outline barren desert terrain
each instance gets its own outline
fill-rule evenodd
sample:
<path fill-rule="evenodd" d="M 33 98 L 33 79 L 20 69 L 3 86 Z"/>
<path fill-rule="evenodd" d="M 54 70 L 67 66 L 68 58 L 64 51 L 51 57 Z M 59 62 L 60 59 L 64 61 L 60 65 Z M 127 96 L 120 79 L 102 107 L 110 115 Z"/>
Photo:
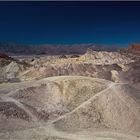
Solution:
<path fill-rule="evenodd" d="M 17 57 L 0 54 L 0 139 L 19 140 L 17 139 L 34 140 L 140 140 L 140 90 L 139 86 L 140 80 L 139 74 L 140 70 L 139 55 L 129 50 L 121 50 L 116 52 L 98 51 L 93 51 L 89 48 L 85 54 L 52 55 L 52 56 L 45 55 Z"/>

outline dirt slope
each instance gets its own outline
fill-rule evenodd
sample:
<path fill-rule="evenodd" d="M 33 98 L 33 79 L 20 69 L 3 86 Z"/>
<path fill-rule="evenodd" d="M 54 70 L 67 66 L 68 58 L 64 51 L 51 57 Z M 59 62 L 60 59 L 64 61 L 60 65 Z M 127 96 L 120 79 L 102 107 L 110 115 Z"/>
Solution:
<path fill-rule="evenodd" d="M 57 78 L 54 80 L 46 80 L 48 79 L 39 82 L 37 87 L 33 85 L 31 86 L 26 88 L 20 89 L 13 93 L 11 94 L 10 92 L 9 96 L 14 98 L 27 105 L 32 108 L 33 106 L 35 112 L 39 114 L 45 115 L 51 119 L 51 118 L 62 115 L 63 114 L 72 110 L 77 107 L 85 101 L 89 99 L 95 94 L 104 89 L 108 86 L 107 85 L 101 81 L 90 78 L 74 76 L 68 76 L 66 77 Z"/>
<path fill-rule="evenodd" d="M 140 121 L 139 117 L 140 113 L 140 92 L 134 92 L 137 91 L 137 90 L 127 85 L 123 84 L 111 84 L 109 88 L 97 94 L 81 105 L 73 111 L 72 112 L 65 115 L 59 119 L 58 119 L 54 122 L 56 126 L 56 127 L 64 129 L 70 129 L 89 128 L 93 127 L 100 128 L 109 128 L 127 131 L 130 132 L 135 132 L 140 133 Z"/>
<path fill-rule="evenodd" d="M 126 140 L 130 140 L 139 139 L 140 131 L 140 118 L 139 120 L 140 112 L 140 93 L 138 89 L 137 90 L 126 84 L 122 83 L 113 83 L 113 82 L 101 79 L 85 77 L 81 76 L 59 76 L 57 77 L 51 77 L 36 81 L 27 82 L 19 83 L 9 83 L 7 87 L 4 84 L 0 86 L 1 91 L 0 96 L 0 105 L 1 103 L 0 112 L 0 138 L 15 139 L 22 139 L 20 138 L 29 139 L 50 139 L 55 140 L 59 139 L 84 140 L 89 140 L 93 139 L 98 140 L 120 140 L 118 139 Z M 133 136 L 126 135 L 126 133 L 132 133 L 136 136 Z"/>

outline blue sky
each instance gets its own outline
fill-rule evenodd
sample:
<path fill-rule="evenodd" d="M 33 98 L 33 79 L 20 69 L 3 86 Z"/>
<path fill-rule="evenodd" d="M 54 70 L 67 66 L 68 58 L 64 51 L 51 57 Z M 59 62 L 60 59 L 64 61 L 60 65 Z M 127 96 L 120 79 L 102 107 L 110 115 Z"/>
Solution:
<path fill-rule="evenodd" d="M 104 44 L 119 45 L 126 46 L 130 43 L 140 43 L 140 2 L 107 2 L 96 2 L 92 1 L 88 2 L 46 2 L 40 2 L 0 2 L 0 42 L 10 42 L 24 44 L 70 44 L 85 43 Z"/>

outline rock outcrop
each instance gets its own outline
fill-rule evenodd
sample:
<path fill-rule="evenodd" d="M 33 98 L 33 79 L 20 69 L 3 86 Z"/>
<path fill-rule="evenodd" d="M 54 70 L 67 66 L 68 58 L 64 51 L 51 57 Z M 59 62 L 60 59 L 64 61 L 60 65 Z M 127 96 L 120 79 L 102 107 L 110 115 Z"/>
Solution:
<path fill-rule="evenodd" d="M 5 54 L 0 54 L 0 82 L 13 81 L 13 82 L 18 81 L 20 80 L 17 78 L 17 76 L 18 74 L 23 71 L 26 70 L 27 67 L 29 67 L 29 65 L 23 62 L 20 62 L 20 61 L 13 58 Z"/>
<path fill-rule="evenodd" d="M 67 58 L 60 56 L 48 58 L 46 57 L 38 58 L 34 58 L 34 61 L 31 61 L 32 67 L 19 75 L 19 78 L 24 81 L 24 80 L 39 79 L 45 77 L 55 76 L 66 75 L 77 75 L 102 78 L 105 79 L 110 80 L 117 81 L 120 79 L 119 76 L 121 71 L 127 71 L 127 69 L 126 65 L 135 61 L 136 60 L 131 59 L 131 56 L 130 58 L 117 52 L 97 52 L 90 49 L 88 49 L 86 53 L 77 57 L 66 56 Z M 116 71 L 115 73 L 113 72 Z"/>
<path fill-rule="evenodd" d="M 140 44 L 131 44 L 130 46 L 129 44 L 128 50 L 129 50 L 132 51 L 130 50 L 135 51 L 140 51 Z"/>

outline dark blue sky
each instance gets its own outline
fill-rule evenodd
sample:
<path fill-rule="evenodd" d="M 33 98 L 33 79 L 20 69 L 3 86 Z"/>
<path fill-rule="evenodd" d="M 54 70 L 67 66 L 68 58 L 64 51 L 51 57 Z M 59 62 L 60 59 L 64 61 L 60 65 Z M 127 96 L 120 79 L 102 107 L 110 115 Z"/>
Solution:
<path fill-rule="evenodd" d="M 0 2 L 0 42 L 12 42 L 24 44 L 40 44 L 44 43 L 49 44 L 55 44 L 60 43 L 64 44 L 83 43 L 109 44 L 118 45 L 126 45 L 129 43 L 136 42 L 136 43 L 140 42 L 140 2 L 91 2 Z"/>

